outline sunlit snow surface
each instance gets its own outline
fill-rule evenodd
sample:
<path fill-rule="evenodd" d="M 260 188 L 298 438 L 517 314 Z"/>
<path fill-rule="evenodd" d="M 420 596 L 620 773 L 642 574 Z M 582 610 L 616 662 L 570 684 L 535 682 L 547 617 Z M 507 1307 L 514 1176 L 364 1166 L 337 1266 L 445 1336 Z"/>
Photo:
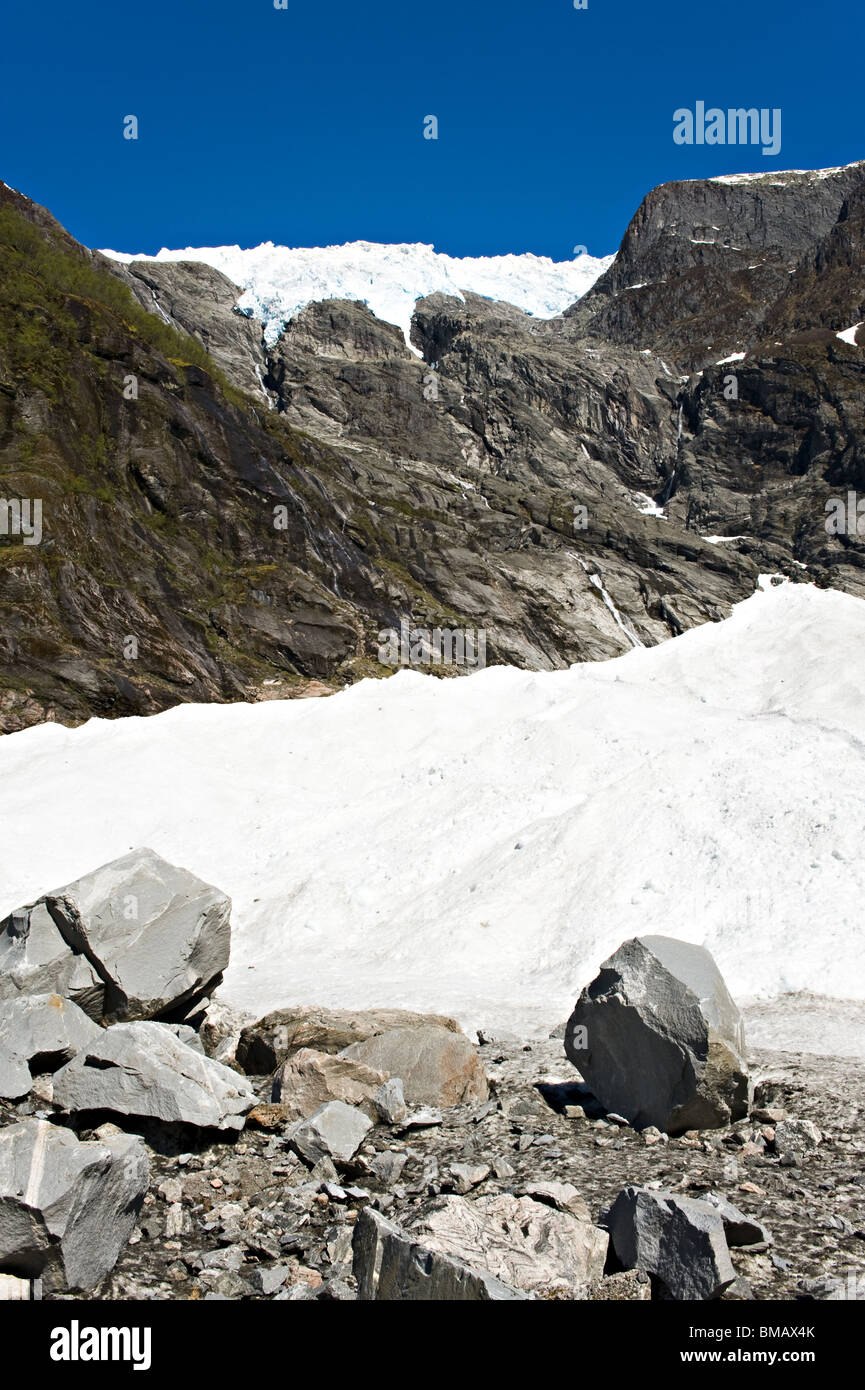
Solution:
<path fill-rule="evenodd" d="M 332 298 L 364 301 L 380 320 L 400 326 L 408 343 L 410 324 L 417 298 L 438 292 L 462 299 L 464 291 L 504 301 L 543 319 L 558 315 L 584 294 L 613 261 L 613 255 L 597 258 L 585 254 L 565 263 L 527 253 L 475 258 L 457 258 L 436 252 L 430 244 L 385 245 L 362 241 L 323 248 L 287 248 L 268 242 L 249 250 L 236 247 L 161 249 L 154 258 L 106 250 L 101 253 L 125 264 L 137 259 L 167 262 L 200 261 L 218 269 L 243 290 L 237 306 L 263 323 L 268 347 L 277 340 L 286 322 L 308 303 Z"/>
<path fill-rule="evenodd" d="M 794 990 L 865 1001 L 865 857 L 862 853 L 865 748 L 865 602 L 837 592 L 789 584 L 757 593 L 722 623 L 702 626 L 657 647 L 552 674 L 497 667 L 449 682 L 406 671 L 386 681 L 366 681 L 328 699 L 179 707 L 150 719 L 94 720 L 75 730 L 49 723 L 0 739 L 0 915 L 135 847 L 146 846 L 228 891 L 234 902 L 232 959 L 221 997 L 257 1013 L 292 1002 L 413 1007 L 457 1014 L 462 1023 L 543 1033 L 562 1021 L 600 961 L 626 937 L 653 931 L 708 945 L 739 1000 Z"/>

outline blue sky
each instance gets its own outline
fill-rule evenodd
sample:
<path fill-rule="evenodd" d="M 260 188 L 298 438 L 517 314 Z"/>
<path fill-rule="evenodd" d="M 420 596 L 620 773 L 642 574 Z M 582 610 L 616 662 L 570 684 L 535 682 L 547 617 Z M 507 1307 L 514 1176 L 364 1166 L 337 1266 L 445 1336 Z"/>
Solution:
<path fill-rule="evenodd" d="M 369 0 L 289 0 L 285 11 L 266 0 L 149 0 L 141 4 L 46 1 L 8 6 L 0 25 L 0 177 L 50 208 L 75 236 L 89 245 L 152 253 L 160 247 L 274 241 L 297 246 L 358 240 L 427 242 L 455 256 L 530 251 L 566 260 L 580 244 L 596 255 L 614 250 L 643 193 L 661 181 L 740 171 L 835 165 L 865 157 L 862 99 L 863 8 L 860 0 L 735 0 L 689 6 L 678 0 L 592 0 L 579 12 L 570 0 Z M 673 111 L 699 101 L 709 106 L 782 108 L 782 146 L 778 157 L 765 158 L 759 147 L 677 146 L 672 141 Z M 123 140 L 122 120 L 131 113 L 139 118 L 139 140 Z M 433 113 L 439 120 L 439 140 L 423 139 L 423 119 Z"/>

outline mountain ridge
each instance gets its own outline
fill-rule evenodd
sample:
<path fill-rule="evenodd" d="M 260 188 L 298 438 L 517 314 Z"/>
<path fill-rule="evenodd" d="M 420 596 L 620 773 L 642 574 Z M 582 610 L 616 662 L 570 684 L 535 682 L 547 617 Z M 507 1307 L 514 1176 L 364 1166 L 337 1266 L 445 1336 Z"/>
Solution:
<path fill-rule="evenodd" d="M 0 187 L 3 333 L 0 342 L 0 493 L 46 499 L 46 541 L 37 548 L 0 535 L 0 730 L 45 720 L 151 712 L 184 700 L 260 699 L 339 687 L 364 675 L 387 675 L 377 658 L 378 632 L 401 624 L 485 630 L 489 660 L 548 670 L 612 656 L 723 617 L 768 571 L 865 596 L 864 554 L 858 536 L 826 533 L 825 500 L 865 485 L 862 348 L 836 334 L 865 318 L 862 242 L 863 165 L 823 179 L 660 185 L 636 213 L 617 259 L 577 303 L 549 320 L 473 293 L 428 295 L 415 301 L 409 336 L 354 299 L 309 302 L 269 347 L 261 323 L 236 310 L 237 286 L 221 272 L 199 263 L 112 261 L 77 244 L 44 209 Z M 739 219 L 739 240 L 761 239 L 770 265 L 749 279 L 724 247 L 701 245 L 697 206 Z M 650 263 L 673 272 L 674 290 L 616 288 Z M 777 243 L 789 206 L 799 218 L 788 244 Z M 140 381 L 135 403 L 122 396 L 130 373 Z M 286 530 L 273 529 L 276 506 L 286 508 Z M 138 639 L 136 659 L 123 656 L 128 636 Z"/>

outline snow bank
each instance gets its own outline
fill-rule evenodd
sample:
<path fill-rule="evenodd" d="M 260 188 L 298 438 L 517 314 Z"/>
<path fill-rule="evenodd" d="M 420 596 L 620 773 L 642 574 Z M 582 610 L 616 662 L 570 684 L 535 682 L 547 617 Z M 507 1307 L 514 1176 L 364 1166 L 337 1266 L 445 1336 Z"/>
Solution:
<path fill-rule="evenodd" d="M 334 298 L 364 301 L 380 320 L 400 326 L 409 344 L 409 329 L 417 298 L 438 292 L 462 299 L 464 291 L 504 301 L 541 318 L 555 317 L 581 297 L 612 262 L 613 256 L 597 258 L 584 254 L 572 261 L 558 262 L 528 253 L 476 258 L 457 258 L 435 252 L 432 245 L 416 244 L 384 245 L 362 241 L 323 248 L 288 248 L 268 242 L 251 249 L 230 246 L 210 248 L 161 249 L 154 258 L 106 250 L 101 253 L 126 264 L 138 259 L 167 262 L 200 261 L 218 269 L 243 290 L 237 307 L 264 323 L 268 347 L 277 340 L 286 322 L 311 302 Z"/>
<path fill-rule="evenodd" d="M 659 931 L 709 946 L 736 996 L 769 998 L 791 990 L 865 1000 L 865 859 L 861 853 L 865 744 L 865 603 L 840 593 L 787 584 L 755 595 L 722 624 L 706 625 L 655 648 L 553 674 L 498 667 L 450 682 L 407 672 L 321 700 L 179 707 L 151 719 L 93 720 L 75 731 L 48 724 L 0 739 L 0 914 L 141 844 L 220 886 L 234 898 L 233 954 L 223 996 L 258 1013 L 292 1001 L 354 1006 L 381 1004 L 453 1012 L 466 1024 L 544 1032 L 561 1021 L 602 958 L 631 934 Z"/>

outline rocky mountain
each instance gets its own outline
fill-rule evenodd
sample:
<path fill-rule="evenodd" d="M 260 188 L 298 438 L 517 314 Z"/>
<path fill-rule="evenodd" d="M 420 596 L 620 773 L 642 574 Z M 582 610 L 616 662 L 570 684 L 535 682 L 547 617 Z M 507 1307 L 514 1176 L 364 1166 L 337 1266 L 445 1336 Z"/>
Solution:
<path fill-rule="evenodd" d="M 43 720 L 153 712 L 184 700 L 231 700 L 314 693 L 392 669 L 379 661 L 379 633 L 400 623 L 484 631 L 488 660 L 547 670 L 613 655 L 725 616 L 767 571 L 864 595 L 862 545 L 856 534 L 826 534 L 826 502 L 865 485 L 862 348 L 864 163 L 837 170 L 664 184 L 644 199 L 611 266 L 576 304 L 550 321 L 476 294 L 425 296 L 416 302 L 410 340 L 356 299 L 310 302 L 275 337 L 237 305 L 244 291 L 211 265 L 167 260 L 113 261 L 78 245 L 42 208 L 0 184 L 0 497 L 41 502 L 41 544 L 0 509 L 0 634 L 0 730 L 9 731 Z"/>

